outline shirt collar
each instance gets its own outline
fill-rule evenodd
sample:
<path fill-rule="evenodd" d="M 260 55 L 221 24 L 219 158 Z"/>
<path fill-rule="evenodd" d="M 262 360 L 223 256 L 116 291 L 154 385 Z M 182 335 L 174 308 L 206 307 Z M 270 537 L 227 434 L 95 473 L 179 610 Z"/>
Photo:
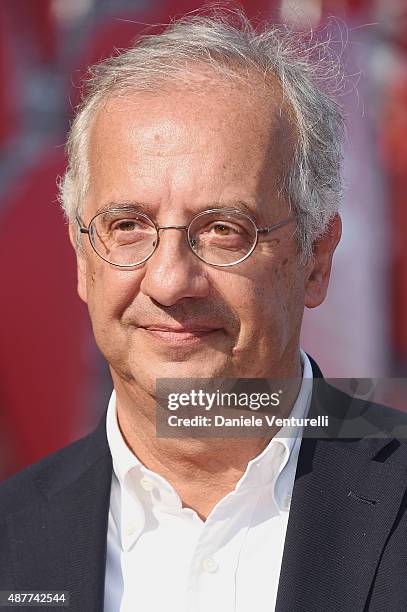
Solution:
<path fill-rule="evenodd" d="M 250 460 L 243 476 L 237 485 L 242 487 L 251 486 L 258 486 L 271 483 L 279 509 L 286 509 L 282 497 L 281 490 L 288 487 L 278 487 L 277 495 L 276 490 L 279 478 L 285 468 L 285 482 L 290 486 L 292 480 L 294 480 L 296 464 L 303 427 L 295 427 L 283 426 L 258 456 Z M 306 353 L 300 348 L 300 357 L 302 369 L 302 380 L 299 392 L 289 417 L 302 418 L 308 414 L 312 392 L 313 374 L 311 363 Z M 287 471 L 291 466 L 290 475 L 287 478 Z"/>
<path fill-rule="evenodd" d="M 306 353 L 300 348 L 300 354 L 302 369 L 302 381 L 299 393 L 289 416 L 298 419 L 306 417 L 309 409 L 313 385 L 313 373 L 311 363 Z M 302 436 L 303 427 L 299 426 L 294 428 L 290 426 L 283 426 L 274 439 L 277 439 L 285 445 L 290 452 L 291 452 L 298 438 Z"/>
<path fill-rule="evenodd" d="M 116 393 L 113 389 L 109 403 L 106 418 L 106 427 L 108 444 L 111 452 L 114 472 L 118 479 L 121 487 L 129 473 L 134 467 L 140 468 L 142 465 L 136 455 L 130 450 L 125 441 L 119 427 L 118 423 L 116 405 Z"/>

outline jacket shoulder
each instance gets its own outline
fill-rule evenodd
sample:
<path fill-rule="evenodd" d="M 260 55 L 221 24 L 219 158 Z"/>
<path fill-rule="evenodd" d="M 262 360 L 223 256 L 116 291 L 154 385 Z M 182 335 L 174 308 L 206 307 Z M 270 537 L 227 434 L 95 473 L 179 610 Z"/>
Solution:
<path fill-rule="evenodd" d="M 308 437 L 317 437 L 335 439 L 338 443 L 343 442 L 347 447 L 364 448 L 374 448 L 380 446 L 385 442 L 391 442 L 394 449 L 396 445 L 400 449 L 397 455 L 398 459 L 405 454 L 407 446 L 407 412 L 385 405 L 371 401 L 370 397 L 363 398 L 351 395 L 333 386 L 329 379 L 321 379 L 315 387 L 313 394 L 309 417 L 316 417 L 322 414 L 327 420 L 327 425 L 316 430 L 308 432 Z M 354 445 L 349 444 L 353 439 Z"/>
<path fill-rule="evenodd" d="M 109 453 L 107 441 L 103 436 L 104 423 L 101 422 L 96 430 L 57 451 L 52 453 L 35 463 L 23 469 L 0 484 L 0 522 L 10 514 L 32 504 L 44 501 L 54 493 L 63 488 L 68 484 L 76 479 L 104 454 Z"/>

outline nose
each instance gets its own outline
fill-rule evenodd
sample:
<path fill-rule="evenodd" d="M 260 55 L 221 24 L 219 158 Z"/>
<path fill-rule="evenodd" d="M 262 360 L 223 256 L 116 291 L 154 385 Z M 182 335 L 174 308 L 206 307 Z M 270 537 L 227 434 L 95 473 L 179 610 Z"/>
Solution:
<path fill-rule="evenodd" d="M 206 298 L 209 292 L 208 272 L 205 268 L 205 264 L 198 259 L 191 251 L 186 239 L 185 226 L 163 226 L 160 230 L 159 244 L 152 256 L 146 262 L 144 267 L 145 273 L 140 285 L 140 290 L 146 295 L 164 306 L 172 306 L 185 297 L 193 298 Z"/>

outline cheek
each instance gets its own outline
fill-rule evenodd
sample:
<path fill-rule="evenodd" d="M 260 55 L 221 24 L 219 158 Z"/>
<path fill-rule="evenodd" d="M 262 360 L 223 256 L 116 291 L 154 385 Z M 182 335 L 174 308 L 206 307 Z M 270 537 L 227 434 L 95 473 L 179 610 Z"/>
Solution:
<path fill-rule="evenodd" d="M 118 268 L 113 268 L 107 264 L 104 266 L 96 266 L 89 270 L 87 277 L 88 304 L 90 313 L 92 320 L 97 319 L 107 321 L 120 319 L 128 307 L 133 301 L 138 293 L 141 280 L 137 271 L 131 270 L 121 270 Z"/>
<path fill-rule="evenodd" d="M 253 285 L 251 293 L 251 298 L 245 313 L 247 319 L 246 323 L 255 331 L 256 335 L 260 336 L 269 333 L 270 329 L 275 329 L 276 325 L 280 324 L 284 315 L 285 310 L 284 305 L 285 301 L 282 295 L 283 292 L 278 290 L 270 278 L 263 281 L 262 285 Z"/>
<path fill-rule="evenodd" d="M 287 257 L 270 267 L 267 274 L 259 266 L 259 273 L 254 275 L 247 283 L 245 287 L 240 289 L 238 302 L 241 316 L 247 326 L 257 329 L 256 333 L 260 335 L 270 329 L 298 318 L 304 307 L 304 293 L 297 265 L 293 265 Z"/>
<path fill-rule="evenodd" d="M 258 278 L 250 277 L 229 279 L 227 284 L 224 284 L 228 291 L 223 294 L 225 299 L 234 311 L 237 319 L 240 323 L 240 331 L 241 339 L 249 337 L 258 339 L 261 335 L 269 333 L 270 328 L 275 327 L 276 323 L 280 320 L 283 307 L 283 298 L 272 278 L 272 273 L 271 276 Z"/>

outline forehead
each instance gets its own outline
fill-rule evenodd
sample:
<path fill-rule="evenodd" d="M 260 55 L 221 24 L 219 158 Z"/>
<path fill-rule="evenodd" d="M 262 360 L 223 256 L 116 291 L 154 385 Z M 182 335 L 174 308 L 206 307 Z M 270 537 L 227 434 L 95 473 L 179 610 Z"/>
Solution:
<path fill-rule="evenodd" d="M 261 187 L 261 183 L 275 189 L 292 153 L 293 145 L 293 131 L 281 92 L 281 88 L 277 82 L 265 87 L 263 82 L 255 78 L 234 82 L 219 79 L 208 79 L 204 77 L 187 86 L 168 87 L 152 92 L 128 92 L 105 101 L 96 115 L 91 130 L 89 144 L 89 162 L 91 191 L 100 205 L 105 206 L 108 201 L 129 201 L 136 197 L 155 201 L 169 199 L 181 194 L 199 199 L 224 197 L 226 192 L 235 191 L 237 198 L 239 189 L 254 190 Z"/>

